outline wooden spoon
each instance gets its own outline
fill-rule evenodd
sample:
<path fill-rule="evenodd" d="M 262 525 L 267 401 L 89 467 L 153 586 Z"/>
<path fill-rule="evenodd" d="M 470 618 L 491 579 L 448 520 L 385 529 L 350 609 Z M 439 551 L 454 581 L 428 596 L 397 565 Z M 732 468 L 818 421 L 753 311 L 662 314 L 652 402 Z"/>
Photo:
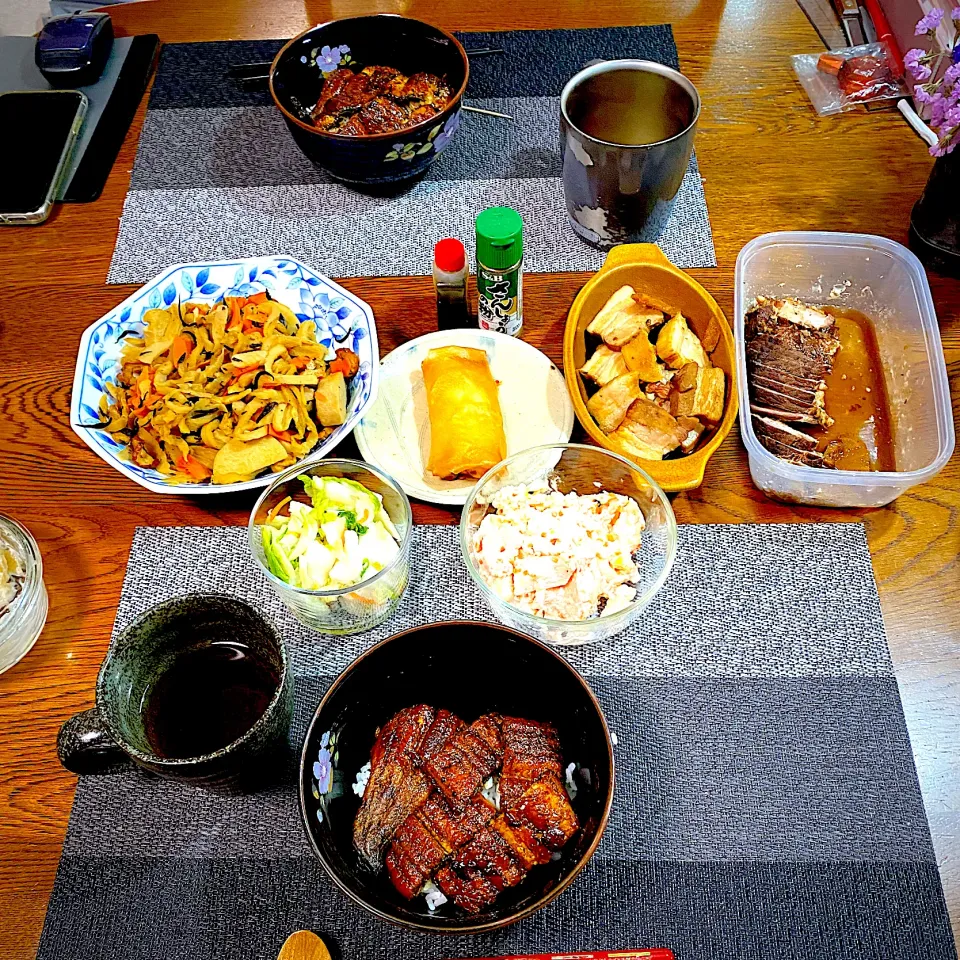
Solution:
<path fill-rule="evenodd" d="M 299 930 L 289 936 L 282 946 L 277 960 L 332 960 L 329 950 L 321 938 L 311 931 Z"/>

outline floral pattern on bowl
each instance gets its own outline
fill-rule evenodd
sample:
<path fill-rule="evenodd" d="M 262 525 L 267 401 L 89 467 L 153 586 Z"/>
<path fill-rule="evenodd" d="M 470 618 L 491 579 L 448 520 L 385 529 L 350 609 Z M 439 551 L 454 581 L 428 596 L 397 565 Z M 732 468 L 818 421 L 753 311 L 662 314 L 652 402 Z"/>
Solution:
<path fill-rule="evenodd" d="M 319 66 L 320 71 L 325 75 L 331 73 L 339 67 L 344 67 L 352 63 L 353 59 L 350 55 L 350 47 L 346 44 L 332 47 L 325 45 L 311 49 L 309 55 L 301 55 L 301 62 L 313 66 Z"/>
<path fill-rule="evenodd" d="M 400 159 L 411 162 L 416 156 L 427 154 L 432 150 L 438 153 L 444 150 L 451 140 L 459 127 L 461 114 L 459 110 L 447 118 L 445 124 L 438 124 L 429 131 L 426 142 L 394 143 L 385 156 L 385 162 Z"/>
<path fill-rule="evenodd" d="M 375 397 L 379 367 L 379 352 L 373 312 L 365 302 L 297 260 L 284 257 L 265 257 L 243 260 L 182 264 L 167 269 L 85 330 L 81 338 L 71 400 L 71 425 L 79 437 L 102 459 L 140 485 L 156 493 L 185 495 L 223 493 L 264 487 L 274 478 L 272 473 L 247 481 L 231 484 L 187 483 L 173 484 L 156 470 L 142 467 L 122 458 L 125 447 L 104 430 L 88 428 L 101 422 L 97 411 L 107 383 L 115 383 L 124 336 L 143 330 L 142 318 L 146 310 L 188 301 L 214 302 L 226 296 L 246 296 L 265 291 L 273 298 L 291 308 L 302 322 L 313 321 L 317 328 L 317 339 L 327 347 L 330 358 L 337 347 L 348 347 L 359 355 L 360 369 L 350 384 L 347 420 L 307 456 L 303 463 L 323 458 L 351 432 Z"/>
<path fill-rule="evenodd" d="M 344 794 L 342 776 L 336 768 L 339 757 L 337 746 L 337 733 L 327 730 L 321 738 L 317 759 L 313 764 L 311 786 L 311 794 L 318 804 L 316 813 L 319 823 L 323 822 L 326 808 L 329 802 Z"/>

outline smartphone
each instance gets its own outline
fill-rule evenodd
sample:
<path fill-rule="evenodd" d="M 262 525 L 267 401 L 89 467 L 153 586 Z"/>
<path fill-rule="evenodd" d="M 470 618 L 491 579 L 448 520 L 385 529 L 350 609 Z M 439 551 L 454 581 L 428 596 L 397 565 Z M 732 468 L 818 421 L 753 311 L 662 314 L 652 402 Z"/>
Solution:
<path fill-rule="evenodd" d="M 87 112 L 88 100 L 82 92 L 67 90 L 15 91 L 0 94 L 0 126 L 5 142 L 11 146 L 5 151 L 5 173 L 0 180 L 0 223 L 8 225 L 35 224 L 43 222 L 49 215 L 63 174 Z"/>

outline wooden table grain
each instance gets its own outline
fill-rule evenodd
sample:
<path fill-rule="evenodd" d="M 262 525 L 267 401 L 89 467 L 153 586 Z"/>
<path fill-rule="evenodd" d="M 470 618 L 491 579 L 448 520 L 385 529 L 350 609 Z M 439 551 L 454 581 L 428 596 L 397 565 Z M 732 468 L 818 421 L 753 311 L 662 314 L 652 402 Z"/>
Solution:
<path fill-rule="evenodd" d="M 144 112 L 142 106 L 100 201 L 63 207 L 42 227 L 2 230 L 0 241 L 0 510 L 26 524 L 40 543 L 51 602 L 48 624 L 30 656 L 0 678 L 0 953 L 9 960 L 34 956 L 66 828 L 76 780 L 56 763 L 55 736 L 64 718 L 92 704 L 95 675 L 107 645 L 135 526 L 245 523 L 252 496 L 162 497 L 148 493 L 109 468 L 73 435 L 67 421 L 76 350 L 82 330 L 135 288 L 104 285 Z M 449 29 L 551 28 L 672 22 L 683 69 L 699 87 L 704 103 L 697 147 L 720 266 L 691 272 L 732 316 L 735 255 L 756 234 L 783 229 L 826 229 L 876 233 L 906 243 L 909 209 L 924 185 L 931 164 L 923 146 L 896 112 L 817 119 L 792 76 L 789 54 L 819 49 L 818 38 L 793 0 L 510 0 L 155 0 L 109 9 L 119 33 L 157 32 L 163 41 L 280 38 L 332 18 L 378 11 L 420 16 Z M 956 456 L 940 475 L 882 510 L 841 512 L 775 504 L 754 489 L 736 429 L 711 461 L 703 487 L 674 498 L 680 523 L 860 521 L 866 525 L 883 612 L 954 930 L 960 930 L 960 474 Z M 429 280 L 351 279 L 343 283 L 373 306 L 384 352 L 436 325 Z M 585 276 L 560 274 L 526 277 L 525 337 L 560 362 L 564 317 Z M 960 283 L 930 276 L 954 394 L 960 372 Z M 417 522 L 453 523 L 454 511 L 417 504 Z M 340 452 L 356 452 L 351 441 Z"/>

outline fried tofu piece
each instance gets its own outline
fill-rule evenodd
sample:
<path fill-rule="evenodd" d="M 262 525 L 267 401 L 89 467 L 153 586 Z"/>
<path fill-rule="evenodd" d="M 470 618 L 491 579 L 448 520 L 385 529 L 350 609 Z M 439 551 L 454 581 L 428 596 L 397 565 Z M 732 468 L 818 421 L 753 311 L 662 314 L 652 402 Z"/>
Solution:
<path fill-rule="evenodd" d="M 676 418 L 683 416 L 692 417 L 695 407 L 696 393 L 696 389 L 690 389 L 685 391 L 675 390 L 670 393 L 668 406 L 670 414 Z"/>
<path fill-rule="evenodd" d="M 702 368 L 695 363 L 691 362 L 683 365 L 677 372 L 671 382 L 673 388 L 681 392 L 685 392 L 694 389 L 697 385 L 699 377 L 699 372 Z"/>
<path fill-rule="evenodd" d="M 634 289 L 627 284 L 612 295 L 587 327 L 587 332 L 597 335 L 610 347 L 619 348 L 643 331 L 647 331 L 662 321 L 662 313 L 639 305 L 633 299 Z"/>
<path fill-rule="evenodd" d="M 709 366 L 709 360 L 698 337 L 690 329 L 685 318 L 679 313 L 663 325 L 658 335 L 656 347 L 658 355 L 672 368 L 679 368 L 688 363 L 692 362 L 702 367 Z"/>
<path fill-rule="evenodd" d="M 251 478 L 288 456 L 281 443 L 273 437 L 268 436 L 245 442 L 235 439 L 229 440 L 215 455 L 212 470 L 212 483 L 217 484 L 231 483 Z"/>
<path fill-rule="evenodd" d="M 704 349 L 708 354 L 712 354 L 720 342 L 721 336 L 721 327 L 719 322 L 715 317 L 711 316 L 708 321 L 706 330 L 701 338 L 701 343 Z"/>
<path fill-rule="evenodd" d="M 620 425 L 632 403 L 641 396 L 638 374 L 634 372 L 629 372 L 605 384 L 587 403 L 587 409 L 605 433 L 610 433 Z"/>
<path fill-rule="evenodd" d="M 629 443 L 638 444 L 643 448 L 649 448 L 659 453 L 659 459 L 678 448 L 685 438 L 687 431 L 683 430 L 672 415 L 655 403 L 641 396 L 631 406 L 616 433 L 623 437 L 627 437 Z"/>
<path fill-rule="evenodd" d="M 664 377 L 664 368 L 657 358 L 656 348 L 649 338 L 648 333 L 644 330 L 621 347 L 621 353 L 625 363 L 629 370 L 637 374 L 643 382 L 659 382 Z"/>
<path fill-rule="evenodd" d="M 629 372 L 624 358 L 620 352 L 613 350 L 605 344 L 600 344 L 589 359 L 579 371 L 582 375 L 602 386 L 608 383 L 615 378 Z"/>
<path fill-rule="evenodd" d="M 725 374 L 719 367 L 711 367 L 701 370 L 695 391 L 694 406 L 691 414 L 711 424 L 718 423 L 722 418 L 724 409 L 725 389 Z"/>
<path fill-rule="evenodd" d="M 676 418 L 680 427 L 687 431 L 687 436 L 681 444 L 681 450 L 686 454 L 691 453 L 696 447 L 706 429 L 704 424 L 698 418 L 687 416 L 680 416 Z"/>

